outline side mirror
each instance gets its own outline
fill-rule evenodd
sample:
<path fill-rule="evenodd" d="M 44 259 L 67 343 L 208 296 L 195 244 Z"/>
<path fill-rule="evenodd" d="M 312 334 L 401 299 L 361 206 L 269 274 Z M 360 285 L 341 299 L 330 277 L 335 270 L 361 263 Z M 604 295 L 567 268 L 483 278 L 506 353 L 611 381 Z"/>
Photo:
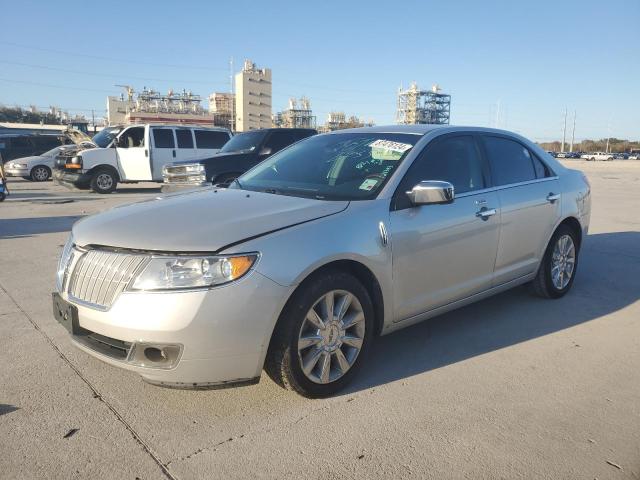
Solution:
<path fill-rule="evenodd" d="M 271 154 L 272 153 L 272 149 L 269 147 L 262 147 L 258 154 L 260 156 L 266 156 Z"/>
<path fill-rule="evenodd" d="M 413 187 L 412 190 L 406 193 L 411 202 L 414 206 L 434 204 L 447 204 L 453 202 L 454 198 L 454 186 L 449 182 L 443 181 L 432 180 L 428 181 L 422 181 Z"/>

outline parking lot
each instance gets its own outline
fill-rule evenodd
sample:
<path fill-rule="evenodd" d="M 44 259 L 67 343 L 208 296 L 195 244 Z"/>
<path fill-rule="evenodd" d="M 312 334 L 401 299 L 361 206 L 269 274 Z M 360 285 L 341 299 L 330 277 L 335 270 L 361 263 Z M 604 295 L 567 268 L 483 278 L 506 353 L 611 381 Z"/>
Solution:
<path fill-rule="evenodd" d="M 563 164 L 584 170 L 592 184 L 593 204 L 590 233 L 583 246 L 575 285 L 568 295 L 556 301 L 538 299 L 522 287 L 379 339 L 355 382 L 339 395 L 325 400 L 308 400 L 277 387 L 265 374 L 258 385 L 232 389 L 201 391 L 169 390 L 145 384 L 136 375 L 104 364 L 73 347 L 65 330 L 54 321 L 50 308 L 57 258 L 74 221 L 120 204 L 143 200 L 161 194 L 157 184 L 125 185 L 111 196 L 69 191 L 52 183 L 10 182 L 11 195 L 0 206 L 0 469 L 0 478 L 275 478 L 531 478 L 640 479 L 640 161 L 589 162 L 570 159 Z"/>

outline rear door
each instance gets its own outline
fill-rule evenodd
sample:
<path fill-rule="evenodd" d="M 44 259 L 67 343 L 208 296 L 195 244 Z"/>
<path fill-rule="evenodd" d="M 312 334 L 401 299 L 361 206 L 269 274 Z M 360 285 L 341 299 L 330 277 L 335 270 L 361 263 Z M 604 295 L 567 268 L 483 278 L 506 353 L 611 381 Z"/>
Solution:
<path fill-rule="evenodd" d="M 496 261 L 494 285 L 499 285 L 521 277 L 536 271 L 552 229 L 560 215 L 560 188 L 558 178 L 549 167 L 522 143 L 515 138 L 493 134 L 482 134 L 481 139 L 490 164 L 493 183 L 496 189 L 501 207 L 501 232 Z"/>
<path fill-rule="evenodd" d="M 118 136 L 116 143 L 116 153 L 120 172 L 123 177 L 122 180 L 131 181 L 147 181 L 152 179 L 149 158 L 149 147 L 146 143 L 145 126 L 134 126 L 126 129 Z"/>
<path fill-rule="evenodd" d="M 193 132 L 191 128 L 176 128 L 175 131 L 177 149 L 176 150 L 176 161 L 180 161 L 189 160 L 195 158 L 196 154 Z"/>
<path fill-rule="evenodd" d="M 177 153 L 176 144 L 174 136 L 174 129 L 170 127 L 151 127 L 151 134 L 150 136 L 152 140 L 151 157 L 152 179 L 155 181 L 162 181 L 162 170 L 164 166 L 177 160 Z"/>
<path fill-rule="evenodd" d="M 390 225 L 393 260 L 393 278 L 394 320 L 400 321 L 491 288 L 500 228 L 500 210 L 496 193 L 489 188 L 489 170 L 473 135 L 467 134 L 462 135 L 454 134 L 437 138 L 429 144 L 407 172 L 396 192 L 391 206 Z M 423 180 L 443 180 L 454 184 L 455 198 L 451 204 L 413 206 L 405 193 Z"/>

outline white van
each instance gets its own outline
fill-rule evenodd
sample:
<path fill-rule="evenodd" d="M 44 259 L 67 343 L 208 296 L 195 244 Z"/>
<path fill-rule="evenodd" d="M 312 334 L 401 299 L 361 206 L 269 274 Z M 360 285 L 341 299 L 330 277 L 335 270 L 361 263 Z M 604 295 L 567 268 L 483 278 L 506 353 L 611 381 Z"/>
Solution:
<path fill-rule="evenodd" d="M 224 128 L 175 125 L 144 124 L 146 125 L 133 125 L 111 130 L 113 136 L 105 147 L 82 150 L 75 157 L 57 162 L 54 177 L 56 183 L 79 188 L 90 188 L 98 193 L 110 193 L 115 190 L 118 183 L 146 181 L 163 182 L 162 170 L 165 164 L 187 160 L 197 160 L 209 157 L 217 152 L 232 136 L 231 132 Z"/>

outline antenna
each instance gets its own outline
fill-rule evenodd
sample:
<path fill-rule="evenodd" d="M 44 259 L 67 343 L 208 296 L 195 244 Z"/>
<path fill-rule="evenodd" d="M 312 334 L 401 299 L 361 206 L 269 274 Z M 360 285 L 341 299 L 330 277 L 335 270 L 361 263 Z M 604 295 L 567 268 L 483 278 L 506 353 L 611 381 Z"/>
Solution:
<path fill-rule="evenodd" d="M 571 142 L 570 147 L 570 152 L 573 152 L 573 147 L 575 139 L 575 135 L 576 119 L 576 112 L 574 109 L 574 114 L 573 125 Z"/>
<path fill-rule="evenodd" d="M 565 147 L 566 133 L 567 112 L 567 108 L 565 107 L 564 115 L 564 119 L 563 136 L 561 148 L 561 152 L 564 152 Z"/>

